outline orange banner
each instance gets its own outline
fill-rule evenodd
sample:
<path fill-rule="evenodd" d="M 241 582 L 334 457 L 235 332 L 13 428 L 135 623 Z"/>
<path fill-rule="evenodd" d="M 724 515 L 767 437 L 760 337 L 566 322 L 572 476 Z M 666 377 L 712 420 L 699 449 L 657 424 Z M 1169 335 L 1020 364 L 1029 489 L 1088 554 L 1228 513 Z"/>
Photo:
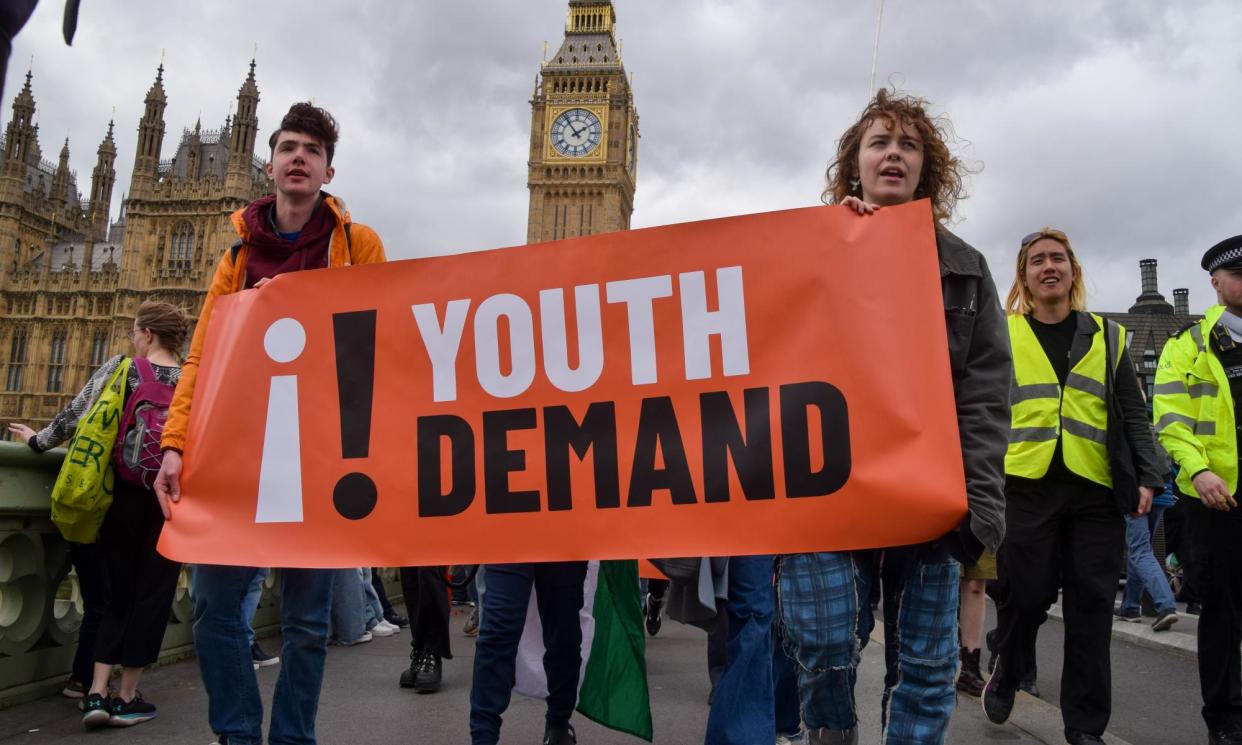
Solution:
<path fill-rule="evenodd" d="M 184 460 L 183 495 L 163 533 L 160 552 L 182 562 L 318 567 L 383 566 L 797 552 L 908 544 L 932 539 L 953 528 L 965 512 L 965 490 L 946 344 L 936 247 L 928 202 L 922 201 L 863 218 L 839 207 L 820 207 L 646 229 L 468 254 L 282 275 L 264 287 L 219 299 L 213 308 L 195 393 Z"/>
<path fill-rule="evenodd" d="M 642 559 L 638 561 L 638 569 L 640 579 L 648 579 L 665 580 L 669 578 L 648 560 Z"/>

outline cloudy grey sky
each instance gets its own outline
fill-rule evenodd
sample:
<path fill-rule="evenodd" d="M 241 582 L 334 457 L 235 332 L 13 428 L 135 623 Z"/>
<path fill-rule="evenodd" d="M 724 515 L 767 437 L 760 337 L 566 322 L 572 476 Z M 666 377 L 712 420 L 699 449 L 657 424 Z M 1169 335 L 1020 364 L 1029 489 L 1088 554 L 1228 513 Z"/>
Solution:
<path fill-rule="evenodd" d="M 42 151 L 53 161 L 68 134 L 80 188 L 87 192 L 96 150 L 115 106 L 118 153 L 114 215 L 130 178 L 138 120 L 163 49 L 168 106 L 164 158 L 201 113 L 204 127 L 219 127 L 230 109 L 257 43 L 260 129 L 267 133 L 292 101 L 311 98 L 337 115 L 343 129 L 331 191 L 346 198 L 356 219 L 375 226 L 395 259 L 519 244 L 525 240 L 530 99 L 546 39 L 554 51 L 563 33 L 567 0 L 486 0 L 408 3 L 329 0 L 84 2 L 74 47 L 59 40 L 61 1 L 45 0 L 16 41 L 5 89 L 4 122 L 32 54 Z M 1242 231 L 1242 94 L 1242 6 L 1234 0 L 1040 0 L 886 0 L 877 79 L 926 97 L 953 120 L 959 154 L 977 168 L 953 229 L 987 254 L 1002 292 L 1010 285 L 1018 237 L 1049 223 L 1068 231 L 1086 267 L 1091 308 L 1124 311 L 1139 292 L 1138 259 L 1159 259 L 1161 292 L 1189 286 L 1194 309 L 1214 300 L 1197 262 L 1207 246 Z M 616 0 L 618 26 L 642 124 L 634 227 L 816 204 L 836 139 L 866 102 L 877 3 L 828 0 Z"/>

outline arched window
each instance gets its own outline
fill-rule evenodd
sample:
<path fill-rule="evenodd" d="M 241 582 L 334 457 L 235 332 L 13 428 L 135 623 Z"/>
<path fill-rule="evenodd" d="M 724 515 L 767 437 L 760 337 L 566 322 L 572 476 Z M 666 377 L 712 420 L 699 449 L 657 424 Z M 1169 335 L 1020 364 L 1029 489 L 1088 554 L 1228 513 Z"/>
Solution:
<path fill-rule="evenodd" d="M 194 253 L 194 235 L 193 226 L 187 222 L 182 222 L 176 228 L 172 236 L 169 263 L 169 269 L 175 269 L 188 270 L 191 266 Z"/>
<path fill-rule="evenodd" d="M 108 343 L 108 336 L 105 330 L 95 331 L 92 340 L 89 368 L 91 374 L 100 367 L 107 357 Z"/>
<path fill-rule="evenodd" d="M 63 385 L 65 362 L 65 354 L 67 343 L 67 331 L 59 329 L 52 332 L 48 367 L 47 372 L 46 391 L 51 392 L 60 392 Z"/>
<path fill-rule="evenodd" d="M 7 363 L 5 391 L 13 392 L 22 390 L 24 369 L 26 362 L 27 343 L 29 337 L 27 328 L 14 328 L 11 336 L 9 354 Z"/>

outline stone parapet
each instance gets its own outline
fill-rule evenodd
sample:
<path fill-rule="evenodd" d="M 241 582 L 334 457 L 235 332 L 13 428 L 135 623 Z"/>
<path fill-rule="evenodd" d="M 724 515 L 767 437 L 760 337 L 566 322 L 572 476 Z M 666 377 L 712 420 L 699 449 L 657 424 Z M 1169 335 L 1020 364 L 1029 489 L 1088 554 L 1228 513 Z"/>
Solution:
<path fill-rule="evenodd" d="M 0 442 L 0 708 L 58 692 L 71 668 L 84 608 L 77 577 L 69 560 L 68 546 L 50 520 L 50 494 L 66 451 L 60 448 L 39 455 L 21 443 Z M 183 566 L 160 654 L 160 664 L 193 655 L 191 621 L 190 566 Z M 253 623 L 259 637 L 279 632 L 279 569 L 268 576 Z M 401 598 L 395 570 L 383 570 L 384 581 L 394 602 Z"/>

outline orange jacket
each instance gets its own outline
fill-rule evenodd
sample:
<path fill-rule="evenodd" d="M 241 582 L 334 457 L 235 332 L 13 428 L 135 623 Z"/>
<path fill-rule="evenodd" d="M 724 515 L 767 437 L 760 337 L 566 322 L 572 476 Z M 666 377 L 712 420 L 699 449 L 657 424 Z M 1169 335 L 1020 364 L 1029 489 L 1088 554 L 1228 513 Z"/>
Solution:
<path fill-rule="evenodd" d="M 244 285 L 249 233 L 242 219 L 244 208 L 232 213 L 231 220 L 242 242 L 238 251 L 225 251 L 218 264 L 195 329 L 188 354 L 170 407 L 161 442 L 163 449 L 184 450 L 189 416 L 201 353 L 211 312 L 215 298 L 241 291 Z M 382 242 L 374 230 L 365 225 L 352 223 L 343 201 L 325 194 L 324 201 L 337 219 L 331 238 L 328 265 L 332 267 L 384 262 L 386 258 Z M 349 228 L 348 239 L 346 231 L 347 224 Z"/>

